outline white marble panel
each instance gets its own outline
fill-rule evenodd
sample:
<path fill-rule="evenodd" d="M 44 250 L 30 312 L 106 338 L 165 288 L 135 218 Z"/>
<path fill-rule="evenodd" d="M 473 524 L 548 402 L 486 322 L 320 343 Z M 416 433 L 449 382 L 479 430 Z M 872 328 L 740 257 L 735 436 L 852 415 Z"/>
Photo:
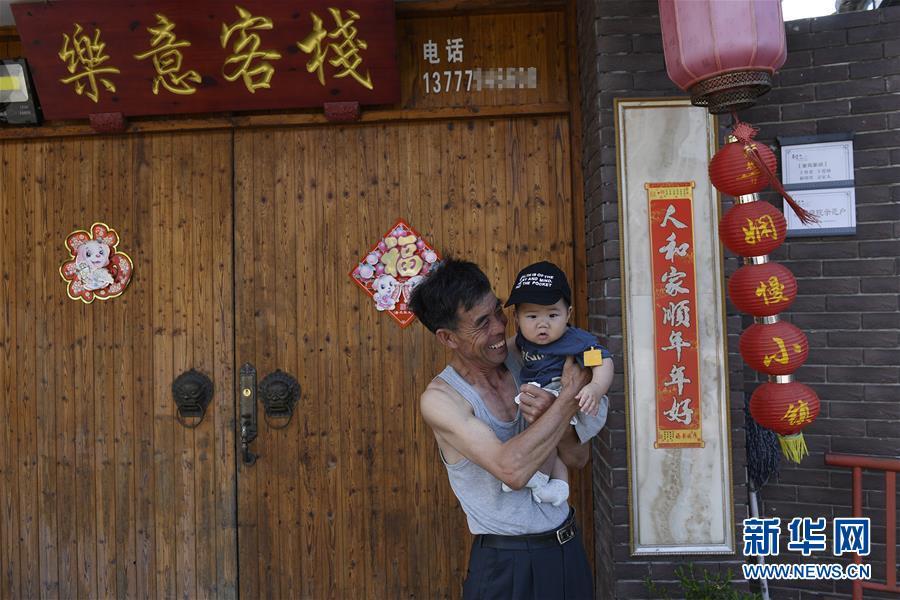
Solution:
<path fill-rule="evenodd" d="M 629 435 L 630 501 L 632 549 L 635 554 L 674 554 L 731 553 L 734 549 L 733 509 L 727 381 L 726 333 L 724 327 L 723 278 L 718 234 L 718 197 L 708 178 L 707 167 L 715 146 L 715 122 L 705 109 L 691 106 L 687 99 L 659 99 L 655 100 L 627 100 L 616 102 L 623 278 L 625 304 L 627 408 Z M 693 208 L 697 305 L 694 317 L 698 325 L 703 448 L 653 448 L 656 437 L 654 373 L 655 348 L 647 192 L 644 183 L 695 181 Z"/>

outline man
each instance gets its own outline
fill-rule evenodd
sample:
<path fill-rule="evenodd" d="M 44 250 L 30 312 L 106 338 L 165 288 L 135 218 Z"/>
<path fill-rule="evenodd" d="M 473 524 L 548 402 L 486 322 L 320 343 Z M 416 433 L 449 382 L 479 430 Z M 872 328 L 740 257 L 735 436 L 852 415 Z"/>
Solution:
<path fill-rule="evenodd" d="M 521 385 L 517 378 L 521 365 L 517 355 L 508 353 L 506 335 L 507 318 L 484 273 L 473 263 L 451 259 L 443 262 L 415 288 L 409 308 L 453 355 L 449 365 L 431 382 L 419 400 L 423 417 L 433 430 L 453 490 L 467 516 L 470 531 L 475 534 L 463 598 L 592 598 L 592 576 L 570 506 L 535 502 L 525 484 L 554 450 L 570 469 L 586 465 L 589 449 L 585 442 L 599 431 L 602 421 L 588 435 L 577 434 L 569 422 L 578 409 L 577 393 L 589 379 L 589 372 L 578 368 L 570 358 L 567 362 L 558 399 L 535 386 Z M 521 409 L 513 400 L 521 390 Z M 501 482 L 516 491 L 502 492 Z"/>

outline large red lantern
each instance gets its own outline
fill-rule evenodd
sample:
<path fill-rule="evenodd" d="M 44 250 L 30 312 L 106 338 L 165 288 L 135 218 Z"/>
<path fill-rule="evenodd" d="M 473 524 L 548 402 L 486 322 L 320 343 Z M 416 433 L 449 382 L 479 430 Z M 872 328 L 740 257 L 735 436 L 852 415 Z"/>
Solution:
<path fill-rule="evenodd" d="M 767 145 L 760 143 L 745 144 L 738 141 L 736 137 L 730 136 L 729 141 L 715 154 L 710 163 L 708 169 L 711 182 L 719 191 L 734 197 L 756 193 L 761 191 L 768 187 L 770 183 L 768 175 L 751 159 L 750 154 L 755 151 L 759 156 L 769 173 L 775 173 L 777 169 L 777 161 L 775 155 Z"/>
<path fill-rule="evenodd" d="M 761 191 L 770 184 L 782 197 L 795 213 L 801 222 L 809 224 L 818 221 L 817 217 L 800 206 L 785 189 L 775 174 L 777 163 L 773 152 L 764 144 L 757 142 L 753 139 L 759 131 L 751 125 L 740 121 L 735 114 L 735 120 L 729 142 L 717 152 L 711 161 L 708 169 L 711 181 L 718 190 L 735 197 L 745 196 Z"/>
<path fill-rule="evenodd" d="M 809 345 L 806 336 L 798 327 L 786 322 L 778 321 L 773 323 L 754 323 L 743 332 L 739 341 L 739 351 L 744 361 L 755 370 L 770 375 L 786 375 L 795 372 L 808 359 Z"/>
<path fill-rule="evenodd" d="M 671 80 L 682 89 L 690 92 L 693 105 L 707 106 L 711 113 L 723 113 L 742 109 L 754 105 L 757 97 L 769 91 L 774 72 L 784 64 L 786 57 L 786 40 L 780 0 L 730 0 L 726 2 L 687 0 L 659 0 L 660 19 L 667 72 Z"/>
<path fill-rule="evenodd" d="M 738 269 L 728 281 L 728 291 L 729 297 L 737 308 L 756 317 L 771 316 L 788 309 L 796 299 L 797 291 L 797 282 L 790 270 L 778 263 L 766 262 L 761 264 L 747 264 Z"/>
<path fill-rule="evenodd" d="M 750 412 L 755 421 L 778 434 L 783 453 L 794 462 L 799 462 L 803 456 L 808 454 L 806 444 L 800 431 L 815 420 L 819 412 L 819 400 L 815 392 L 806 385 L 792 381 L 787 377 L 784 382 L 764 383 L 757 387 L 750 399 Z"/>
<path fill-rule="evenodd" d="M 719 234 L 724 245 L 733 252 L 741 256 L 762 256 L 770 253 L 784 242 L 787 228 L 785 219 L 782 212 L 767 202 L 757 201 L 738 203 L 731 207 L 722 218 L 719 225 Z"/>

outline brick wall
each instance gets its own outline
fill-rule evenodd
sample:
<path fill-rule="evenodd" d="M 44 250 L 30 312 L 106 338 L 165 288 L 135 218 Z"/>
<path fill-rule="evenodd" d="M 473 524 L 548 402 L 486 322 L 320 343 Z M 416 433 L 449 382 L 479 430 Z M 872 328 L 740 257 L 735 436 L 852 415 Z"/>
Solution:
<path fill-rule="evenodd" d="M 788 313 L 791 321 L 807 333 L 811 346 L 808 362 L 796 373 L 796 379 L 814 387 L 822 401 L 821 414 L 805 435 L 811 455 L 798 466 L 784 464 L 779 481 L 764 487 L 762 512 L 788 520 L 794 516 L 850 516 L 850 476 L 847 470 L 824 467 L 823 454 L 829 452 L 896 457 L 900 456 L 900 239 L 900 6 L 883 9 L 787 23 L 789 58 L 775 79 L 775 89 L 741 117 L 760 127 L 760 139 L 774 145 L 776 136 L 853 132 L 858 231 L 855 236 L 791 239 L 772 255 L 796 273 L 800 297 Z M 865 478 L 867 514 L 873 517 L 874 535 L 873 556 L 884 558 L 884 503 L 883 478 L 872 474 Z M 775 585 L 778 598 L 848 597 L 848 584 L 825 582 L 801 587 L 806 593 Z M 745 368 L 746 391 L 750 393 L 760 379 L 754 371 Z M 874 578 L 884 580 L 884 565 L 874 564 Z M 866 598 L 889 597 L 867 592 Z"/>
<path fill-rule="evenodd" d="M 684 96 L 666 77 L 655 0 L 578 1 L 580 76 L 583 123 L 586 226 L 591 328 L 603 336 L 615 356 L 622 357 L 622 315 L 613 101 L 617 97 Z M 676 597 L 680 588 L 674 585 L 676 567 L 691 562 L 698 568 L 717 572 L 740 571 L 740 556 L 638 559 L 630 557 L 626 434 L 623 365 L 619 359 L 608 425 L 594 446 L 594 468 L 597 575 L 598 598 L 651 598 L 644 581 L 648 577 Z M 747 516 L 744 445 L 743 382 L 738 355 L 730 354 L 731 411 L 735 513 L 736 524 Z M 729 317 L 729 348 L 736 352 L 741 317 Z M 732 271 L 738 263 L 732 258 L 727 265 Z"/>
<path fill-rule="evenodd" d="M 774 89 L 754 109 L 741 113 L 742 118 L 761 127 L 760 139 L 773 144 L 775 137 L 854 131 L 857 198 L 857 235 L 844 237 L 791 239 L 772 256 L 790 268 L 798 278 L 801 296 L 786 315 L 809 335 L 810 358 L 796 379 L 812 386 L 822 398 L 821 415 L 806 434 L 811 453 L 799 467 L 782 464 L 781 477 L 763 487 L 761 513 L 787 521 L 794 516 L 849 516 L 850 478 L 847 471 L 823 467 L 825 451 L 900 457 L 900 305 L 900 74 L 900 11 L 899 7 L 787 23 L 789 56 L 785 66 L 776 77 Z M 605 336 L 614 352 L 621 356 L 622 338 L 613 98 L 622 97 L 684 96 L 665 75 L 656 0 L 579 0 L 579 51 L 584 140 L 583 155 L 591 328 Z M 685 558 L 675 561 L 635 559 L 629 556 L 624 395 L 614 397 L 609 426 L 594 448 L 595 512 L 597 527 L 598 597 L 646 598 L 643 578 L 672 582 L 674 565 L 690 561 L 707 568 L 739 568 L 740 556 L 714 561 Z M 728 322 L 736 514 L 737 523 L 747 515 L 743 418 L 744 397 L 758 384 L 757 373 L 746 368 L 736 351 L 738 335 L 749 322 L 729 306 Z M 849 584 L 827 582 L 789 586 L 770 583 L 773 598 L 849 598 Z M 867 500 L 876 523 L 875 538 L 883 543 L 884 495 L 880 478 L 866 476 Z M 728 254 L 726 275 L 740 264 Z M 614 390 L 623 390 L 620 360 Z M 800 562 L 800 553 L 790 553 L 790 562 Z M 883 546 L 875 545 L 873 554 L 883 556 Z"/>

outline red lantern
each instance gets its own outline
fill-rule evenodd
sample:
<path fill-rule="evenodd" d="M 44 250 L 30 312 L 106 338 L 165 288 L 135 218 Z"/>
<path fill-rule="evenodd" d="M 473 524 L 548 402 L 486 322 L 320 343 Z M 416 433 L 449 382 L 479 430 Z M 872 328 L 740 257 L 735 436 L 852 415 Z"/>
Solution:
<path fill-rule="evenodd" d="M 809 352 L 809 344 L 805 335 L 799 328 L 789 323 L 780 321 L 770 324 L 756 323 L 747 328 L 742 334 L 739 341 L 740 354 L 746 363 L 757 371 L 771 375 L 786 375 L 792 373 L 805 363 Z"/>
<path fill-rule="evenodd" d="M 762 383 L 752 394 L 750 402 L 750 412 L 755 421 L 778 434 L 783 453 L 791 460 L 799 463 L 801 458 L 809 453 L 800 431 L 815 420 L 819 412 L 819 400 L 815 392 L 806 385 L 796 382 Z"/>
<path fill-rule="evenodd" d="M 767 145 L 757 142 L 748 144 L 735 140 L 724 145 L 713 157 L 708 168 L 710 179 L 714 186 L 723 193 L 736 197 L 756 193 L 765 189 L 770 183 L 768 175 L 754 161 L 750 155 L 755 150 L 771 174 L 777 170 L 777 161 L 775 155 Z"/>
<path fill-rule="evenodd" d="M 695 0 L 660 0 L 659 8 L 665 58 L 668 75 L 674 83 L 691 94 L 692 104 L 699 106 L 707 106 L 712 114 L 738 110 L 754 105 L 757 98 L 771 89 L 773 73 L 784 64 L 786 57 L 786 42 L 780 0 L 730 0 L 726 2 L 699 2 Z"/>
<path fill-rule="evenodd" d="M 757 317 L 772 316 L 786 310 L 793 304 L 797 294 L 797 282 L 790 270 L 778 263 L 768 262 L 761 264 L 747 264 L 738 269 L 731 277 L 728 282 L 729 297 L 738 309 Z"/>
<path fill-rule="evenodd" d="M 737 197 L 755 193 L 770 185 L 778 192 L 795 213 L 801 222 L 808 224 L 818 222 L 818 218 L 798 204 L 785 189 L 775 174 L 777 163 L 774 154 L 765 144 L 759 143 L 753 139 L 759 131 L 752 125 L 739 121 L 735 114 L 735 121 L 729 141 L 713 158 L 709 166 L 710 179 L 716 188 L 725 193 Z"/>
<path fill-rule="evenodd" d="M 770 253 L 784 242 L 787 226 L 782 212 L 764 200 L 751 202 L 735 204 L 725 214 L 719 223 L 719 234 L 724 245 L 733 252 L 741 256 L 763 256 Z"/>

